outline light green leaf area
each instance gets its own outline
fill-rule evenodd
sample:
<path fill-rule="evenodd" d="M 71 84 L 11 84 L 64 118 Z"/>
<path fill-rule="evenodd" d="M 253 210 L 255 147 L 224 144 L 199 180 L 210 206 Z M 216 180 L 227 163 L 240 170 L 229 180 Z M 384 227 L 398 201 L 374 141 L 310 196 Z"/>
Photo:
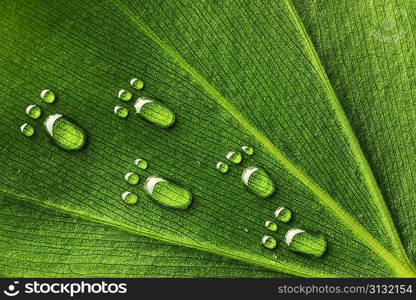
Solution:
<path fill-rule="evenodd" d="M 208 1 L 135 1 L 119 0 L 65 1 L 5 0 L 0 3 L 0 113 L 2 118 L 0 145 L 0 188 L 2 196 L 0 236 L 3 241 L 0 274 L 10 276 L 255 277 L 299 276 L 314 277 L 415 277 L 414 174 L 415 130 L 413 62 L 414 54 L 412 2 L 370 1 Z M 151 199 L 142 187 L 149 176 L 159 176 L 192 192 L 192 204 L 186 209 L 169 208 Z M 53 141 L 43 123 L 47 116 L 60 114 L 84 130 L 88 138 L 81 150 L 63 150 Z M 321 258 L 292 252 L 285 242 L 285 233 L 293 227 L 324 235 L 329 245 Z M 277 188 L 272 196 L 263 199 L 242 183 L 244 168 L 257 166 L 268 173 Z M 175 114 L 175 123 L 156 126 L 152 113 L 166 114 L 166 110 L 146 111 L 148 121 L 136 113 L 134 102 L 139 97 L 151 97 Z M 217 161 L 225 161 L 228 152 L 238 150 L 243 146 L 253 146 L 254 155 L 244 155 L 240 165 L 229 162 L 230 168 L 225 174 L 216 170 Z M 293 216 L 289 223 L 278 222 L 278 230 L 273 233 L 264 227 L 265 220 L 274 220 L 274 212 L 280 205 L 291 209 Z M 29 104 L 37 104 L 42 110 L 41 118 L 32 120 L 24 112 Z M 121 195 L 127 191 L 139 196 L 138 203 L 129 206 L 123 203 Z M 264 234 L 277 238 L 277 247 L 269 250 L 260 243 Z M 54 103 L 47 103 L 38 96 L 43 89 L 50 89 L 56 96 Z M 140 184 L 132 186 L 123 179 L 128 171 L 140 175 Z M 133 101 L 122 101 L 116 97 L 121 88 L 133 93 Z M 30 138 L 19 131 L 23 123 L 30 123 L 36 131 Z M 144 81 L 144 89 L 133 89 L 128 82 L 134 77 Z M 144 171 L 133 164 L 137 158 L 145 159 L 149 166 Z M 130 112 L 122 118 L 113 112 L 117 104 Z M 396 38 L 385 38 L 394 30 L 398 31 Z M 387 9 L 407 11 L 407 16 Z M 79 140 L 69 146 L 75 148 L 83 143 Z"/>

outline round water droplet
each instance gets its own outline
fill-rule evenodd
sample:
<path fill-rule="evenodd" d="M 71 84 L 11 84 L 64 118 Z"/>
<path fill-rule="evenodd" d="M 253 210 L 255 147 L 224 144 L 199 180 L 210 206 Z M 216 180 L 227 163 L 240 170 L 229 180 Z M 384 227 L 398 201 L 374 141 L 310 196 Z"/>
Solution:
<path fill-rule="evenodd" d="M 119 89 L 118 95 L 117 93 L 118 98 L 124 101 L 128 101 L 132 99 L 132 93 L 123 89 L 121 89 L 120 91 Z"/>
<path fill-rule="evenodd" d="M 154 200 L 165 206 L 170 207 L 182 209 L 186 209 L 191 204 L 192 200 L 192 195 L 190 191 L 159 177 L 151 176 L 146 180 L 144 188 L 147 194 Z"/>
<path fill-rule="evenodd" d="M 48 103 L 52 103 L 54 102 L 56 98 L 54 92 L 48 89 L 43 89 L 40 94 L 40 98 L 44 101 Z"/>
<path fill-rule="evenodd" d="M 242 146 L 241 148 L 245 154 L 249 155 L 253 155 L 254 153 L 254 149 L 252 147 L 246 146 Z"/>
<path fill-rule="evenodd" d="M 129 173 L 126 173 L 124 177 L 125 181 L 126 181 L 131 184 L 134 185 L 135 185 L 139 182 L 140 176 L 132 172 L 127 172 Z"/>
<path fill-rule="evenodd" d="M 40 117 L 41 113 L 42 112 L 40 107 L 36 105 L 29 105 L 26 109 L 26 114 L 33 119 L 38 119 Z"/>
<path fill-rule="evenodd" d="M 134 162 L 134 163 L 138 168 L 143 170 L 147 169 L 148 165 L 147 161 L 143 159 L 136 159 Z"/>
<path fill-rule="evenodd" d="M 292 213 L 290 209 L 283 207 L 278 207 L 274 213 L 274 214 L 278 221 L 285 223 L 289 222 L 290 221 L 292 217 Z"/>
<path fill-rule="evenodd" d="M 127 204 L 132 205 L 137 203 L 138 201 L 138 196 L 128 191 L 125 192 L 121 195 L 123 201 Z"/>
<path fill-rule="evenodd" d="M 229 170 L 229 165 L 221 161 L 216 164 L 216 169 L 221 173 L 227 173 Z"/>
<path fill-rule="evenodd" d="M 268 230 L 273 231 L 277 231 L 278 227 L 276 223 L 272 221 L 266 221 L 265 224 L 265 226 Z"/>
<path fill-rule="evenodd" d="M 27 123 L 24 123 L 24 124 L 20 126 L 20 130 L 23 134 L 24 135 L 29 137 L 33 135 L 35 132 L 35 130 L 33 126 Z"/>
<path fill-rule="evenodd" d="M 125 108 L 121 106 L 115 106 L 114 109 L 114 113 L 118 116 L 122 118 L 126 118 L 128 115 L 128 110 Z"/>
<path fill-rule="evenodd" d="M 62 148 L 66 150 L 77 150 L 81 149 L 84 145 L 87 138 L 85 133 L 83 129 L 78 126 L 71 121 L 67 119 L 60 114 L 55 114 L 48 116 L 44 124 L 48 133 L 52 138 L 57 145 Z"/>
<path fill-rule="evenodd" d="M 264 170 L 257 167 L 252 166 L 245 169 L 242 174 L 242 180 L 244 184 L 248 186 L 249 190 L 255 194 L 263 198 L 269 197 L 274 193 L 275 189 L 274 183 L 269 176 Z"/>
<path fill-rule="evenodd" d="M 130 81 L 130 85 L 134 88 L 139 90 L 143 88 L 144 86 L 144 82 L 141 80 L 137 78 L 132 78 Z"/>
<path fill-rule="evenodd" d="M 321 257 L 325 253 L 327 246 L 327 241 L 323 235 L 315 235 L 307 232 L 303 230 L 296 228 L 288 230 L 285 236 L 285 241 L 291 251 L 304 254 L 311 255 L 317 257 Z"/>
<path fill-rule="evenodd" d="M 168 128 L 172 126 L 175 121 L 175 116 L 173 112 L 166 107 L 157 102 L 156 101 L 144 98 L 138 98 L 135 104 L 136 113 L 144 119 L 160 127 L 164 128 Z"/>
<path fill-rule="evenodd" d="M 237 164 L 241 163 L 242 159 L 242 154 L 240 152 L 236 151 L 231 151 L 227 153 L 226 158 L 233 163 Z"/>
<path fill-rule="evenodd" d="M 265 247 L 269 249 L 273 249 L 276 248 L 277 244 L 276 238 L 266 235 L 264 237 L 263 235 L 261 242 Z"/>

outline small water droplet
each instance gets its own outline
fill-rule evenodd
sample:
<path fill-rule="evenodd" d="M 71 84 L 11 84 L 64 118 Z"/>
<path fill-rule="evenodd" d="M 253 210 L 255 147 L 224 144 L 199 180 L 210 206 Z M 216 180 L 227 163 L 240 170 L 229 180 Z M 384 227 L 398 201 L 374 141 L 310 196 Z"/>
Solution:
<path fill-rule="evenodd" d="M 288 230 L 285 236 L 286 243 L 291 251 L 298 253 L 306 254 L 311 255 L 317 257 L 321 257 L 325 253 L 327 246 L 327 241 L 323 235 L 316 235 L 312 234 L 300 229 L 296 228 L 291 228 L 293 229 Z"/>
<path fill-rule="evenodd" d="M 250 229 L 246 228 L 244 230 L 246 233 L 250 231 L 248 230 Z"/>
<path fill-rule="evenodd" d="M 221 161 L 216 164 L 216 169 L 221 173 L 227 173 L 229 170 L 229 165 Z"/>
<path fill-rule="evenodd" d="M 132 99 L 132 93 L 123 89 L 120 89 L 117 95 L 119 99 L 120 99 L 124 101 L 128 101 Z"/>
<path fill-rule="evenodd" d="M 278 221 L 285 223 L 289 222 L 290 221 L 292 217 L 292 213 L 290 209 L 283 207 L 278 207 L 274 213 L 274 214 Z"/>
<path fill-rule="evenodd" d="M 143 88 L 144 86 L 144 81 L 141 80 L 137 78 L 132 78 L 130 81 L 130 85 L 134 88 L 139 90 Z"/>
<path fill-rule="evenodd" d="M 38 119 L 40 117 L 41 113 L 42 112 L 40 107 L 36 105 L 29 105 L 26 109 L 26 114 L 33 119 Z"/>
<path fill-rule="evenodd" d="M 192 195 L 190 191 L 159 177 L 152 176 L 147 179 L 144 187 L 147 194 L 154 200 L 165 206 L 182 209 L 186 209 L 190 205 L 192 201 Z"/>
<path fill-rule="evenodd" d="M 48 103 L 53 103 L 55 100 L 56 98 L 55 93 L 48 89 L 43 89 L 40 94 L 40 98 L 44 101 Z"/>
<path fill-rule="evenodd" d="M 139 181 L 140 178 L 139 175 L 132 172 L 127 172 L 129 173 L 126 173 L 124 177 L 125 181 L 126 181 L 131 184 L 134 185 L 136 185 Z"/>
<path fill-rule="evenodd" d="M 252 147 L 246 146 L 242 146 L 241 148 L 245 154 L 249 155 L 253 155 L 254 153 L 254 149 Z"/>
<path fill-rule="evenodd" d="M 71 121 L 67 119 L 60 114 L 54 114 L 49 116 L 48 116 L 44 124 L 47 131 L 57 145 L 66 150 L 77 150 L 81 149 L 84 145 L 87 138 L 84 130 L 77 125 Z"/>
<path fill-rule="evenodd" d="M 170 110 L 168 108 L 153 100 L 144 98 L 138 98 L 135 104 L 136 113 L 143 118 L 148 121 L 160 127 L 165 128 L 169 128 L 174 124 L 175 120 L 175 114 Z"/>
<path fill-rule="evenodd" d="M 240 152 L 236 151 L 231 151 L 227 153 L 226 158 L 233 163 L 237 164 L 241 163 L 242 159 L 242 154 Z"/>
<path fill-rule="evenodd" d="M 269 197 L 274 193 L 275 189 L 274 183 L 269 176 L 264 170 L 257 167 L 252 166 L 245 169 L 242 174 L 242 180 L 244 184 L 248 186 L 249 190 L 255 194 L 263 198 Z"/>
<path fill-rule="evenodd" d="M 123 201 L 127 204 L 131 205 L 136 204 L 138 200 L 138 196 L 128 191 L 125 192 L 121 195 Z"/>
<path fill-rule="evenodd" d="M 27 123 L 24 123 L 24 124 L 20 126 L 20 130 L 23 134 L 24 135 L 29 137 L 33 135 L 35 132 L 35 130 L 33 126 Z"/>
<path fill-rule="evenodd" d="M 128 111 L 125 107 L 119 106 L 118 105 L 114 107 L 114 113 L 118 116 L 122 118 L 126 118 L 127 117 L 129 112 Z"/>
<path fill-rule="evenodd" d="M 276 238 L 266 235 L 262 237 L 261 242 L 265 247 L 269 249 L 273 249 L 276 248 L 277 244 Z"/>
<path fill-rule="evenodd" d="M 277 231 L 278 227 L 276 223 L 272 221 L 266 221 L 265 224 L 265 226 L 268 230 L 273 231 Z"/>
<path fill-rule="evenodd" d="M 143 170 L 147 169 L 148 165 L 147 161 L 143 159 L 136 159 L 134 162 L 134 163 L 138 168 Z"/>

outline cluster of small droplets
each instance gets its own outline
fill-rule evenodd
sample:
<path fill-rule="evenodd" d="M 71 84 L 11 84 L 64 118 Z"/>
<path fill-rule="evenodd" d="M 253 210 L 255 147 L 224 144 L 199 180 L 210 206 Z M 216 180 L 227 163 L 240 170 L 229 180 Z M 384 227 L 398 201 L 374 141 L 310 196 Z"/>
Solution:
<path fill-rule="evenodd" d="M 225 156 L 226 160 L 236 165 L 241 163 L 243 159 L 243 156 L 240 151 L 229 151 Z M 223 161 L 218 161 L 216 164 L 216 168 L 219 172 L 224 174 L 228 172 L 230 168 L 229 164 Z M 244 153 L 250 156 L 253 155 L 254 151 L 255 150 L 251 147 L 247 146 L 242 146 L 241 149 Z"/>

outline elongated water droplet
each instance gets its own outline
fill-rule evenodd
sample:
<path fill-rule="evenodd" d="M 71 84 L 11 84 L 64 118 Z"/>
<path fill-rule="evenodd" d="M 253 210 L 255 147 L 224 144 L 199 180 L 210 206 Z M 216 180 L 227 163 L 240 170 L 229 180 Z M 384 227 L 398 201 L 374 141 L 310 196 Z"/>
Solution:
<path fill-rule="evenodd" d="M 191 204 L 192 200 L 192 194 L 188 190 L 159 177 L 151 176 L 146 181 L 145 186 L 145 190 L 148 195 L 154 200 L 165 206 L 182 209 L 186 208 Z"/>
<path fill-rule="evenodd" d="M 138 168 L 143 170 L 147 169 L 148 165 L 147 161 L 143 159 L 136 159 L 134 163 Z"/>
<path fill-rule="evenodd" d="M 229 171 L 229 167 L 228 164 L 225 163 L 220 161 L 216 165 L 216 169 L 221 173 L 227 173 Z"/>
<path fill-rule="evenodd" d="M 261 242 L 265 247 L 269 249 L 273 249 L 276 248 L 277 244 L 276 238 L 266 235 L 264 237 L 263 235 Z"/>
<path fill-rule="evenodd" d="M 35 132 L 35 130 L 33 126 L 27 123 L 24 123 L 24 124 L 20 126 L 20 130 L 23 134 L 24 135 L 29 137 L 33 135 Z"/>
<path fill-rule="evenodd" d="M 40 98 L 44 101 L 48 103 L 52 103 L 54 102 L 56 98 L 54 92 L 48 89 L 43 89 L 40 94 Z"/>
<path fill-rule="evenodd" d="M 141 80 L 137 78 L 132 78 L 130 81 L 130 85 L 134 88 L 139 90 L 143 88 L 144 86 L 144 81 Z"/>
<path fill-rule="evenodd" d="M 132 93 L 123 89 L 121 89 L 120 91 L 119 89 L 118 95 L 117 93 L 118 98 L 124 101 L 128 101 L 132 99 Z"/>
<path fill-rule="evenodd" d="M 265 226 L 268 230 L 273 231 L 277 231 L 278 227 L 276 223 L 272 221 L 266 221 L 265 224 Z"/>
<path fill-rule="evenodd" d="M 126 118 L 128 115 L 128 111 L 125 107 L 119 106 L 115 106 L 114 109 L 114 113 L 118 116 L 122 118 Z"/>
<path fill-rule="evenodd" d="M 285 223 L 289 222 L 290 221 L 292 217 L 292 213 L 290 209 L 283 207 L 278 207 L 274 213 L 274 214 L 278 221 Z"/>
<path fill-rule="evenodd" d="M 33 119 L 38 119 L 40 117 L 41 113 L 42 112 L 40 107 L 36 105 L 29 105 L 26 109 L 26 114 Z"/>
<path fill-rule="evenodd" d="M 134 185 L 136 185 L 139 181 L 140 178 L 139 175 L 132 172 L 127 172 L 129 173 L 126 173 L 124 177 L 125 181 L 126 181 L 131 184 Z"/>
<path fill-rule="evenodd" d="M 148 121 L 160 127 L 165 128 L 169 128 L 174 124 L 175 120 L 175 116 L 173 112 L 166 107 L 155 101 L 150 99 L 142 98 L 138 98 L 135 104 L 136 113 L 143 118 Z"/>
<path fill-rule="evenodd" d="M 233 163 L 237 164 L 241 163 L 242 159 L 242 154 L 240 152 L 236 151 L 231 151 L 227 153 L 226 158 Z"/>
<path fill-rule="evenodd" d="M 263 198 L 271 196 L 275 192 L 275 187 L 273 182 L 267 173 L 263 169 L 256 167 L 252 166 L 245 169 L 242 175 L 242 180 L 244 184 L 248 186 L 249 190 L 255 194 Z"/>
<path fill-rule="evenodd" d="M 249 155 L 253 155 L 254 153 L 254 149 L 252 147 L 246 146 L 242 146 L 241 148 L 245 154 Z"/>
<path fill-rule="evenodd" d="M 127 191 L 123 193 L 121 197 L 122 197 L 123 201 L 127 204 L 131 205 L 136 204 L 138 200 L 138 196 L 128 191 Z"/>
<path fill-rule="evenodd" d="M 64 149 L 69 150 L 77 150 L 81 149 L 84 145 L 86 141 L 86 135 L 83 129 L 78 126 L 71 121 L 67 119 L 60 114 L 55 114 L 48 116 L 44 124 L 48 133 L 52 138 L 57 145 Z"/>
<path fill-rule="evenodd" d="M 315 235 L 307 232 L 298 228 L 294 228 L 287 231 L 285 238 L 286 243 L 291 251 L 311 255 L 317 257 L 321 257 L 325 253 L 327 246 L 327 241 L 323 235 Z"/>

